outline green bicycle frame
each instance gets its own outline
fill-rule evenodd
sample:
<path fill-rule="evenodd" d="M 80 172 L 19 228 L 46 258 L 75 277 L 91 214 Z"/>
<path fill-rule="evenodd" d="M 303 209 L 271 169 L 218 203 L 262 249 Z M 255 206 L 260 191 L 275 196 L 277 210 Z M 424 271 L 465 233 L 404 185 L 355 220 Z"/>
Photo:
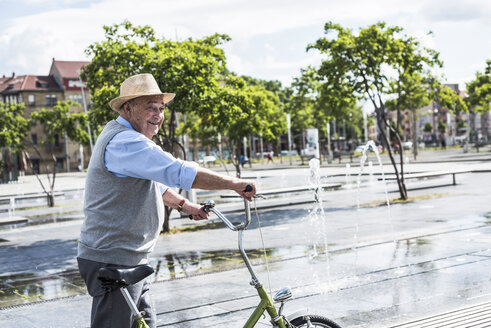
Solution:
<path fill-rule="evenodd" d="M 256 288 L 258 293 L 261 300 L 260 302 L 243 327 L 244 328 L 250 328 L 254 327 L 260 318 L 264 311 L 267 311 L 273 322 L 275 318 L 277 318 L 276 325 L 282 328 L 287 328 L 282 317 L 278 317 L 278 313 L 265 289 L 262 285 L 257 285 Z"/>
<path fill-rule="evenodd" d="M 215 203 L 212 201 L 206 201 L 201 205 L 204 205 L 207 211 L 210 211 L 214 213 L 225 223 L 227 227 L 234 231 L 238 231 L 238 247 L 242 258 L 251 276 L 251 285 L 255 287 L 261 300 L 260 302 L 243 327 L 246 328 L 253 328 L 266 310 L 271 318 L 271 322 L 274 326 L 282 328 L 287 328 L 282 316 L 279 316 L 277 311 L 272 301 L 264 288 L 258 279 L 253 269 L 249 259 L 243 247 L 242 239 L 243 233 L 250 223 L 250 209 L 248 201 L 244 200 L 246 219 L 244 223 L 233 225 L 219 210 L 215 208 Z"/>
<path fill-rule="evenodd" d="M 138 318 L 136 321 L 136 327 L 139 328 L 149 328 L 144 319 L 142 318 Z"/>

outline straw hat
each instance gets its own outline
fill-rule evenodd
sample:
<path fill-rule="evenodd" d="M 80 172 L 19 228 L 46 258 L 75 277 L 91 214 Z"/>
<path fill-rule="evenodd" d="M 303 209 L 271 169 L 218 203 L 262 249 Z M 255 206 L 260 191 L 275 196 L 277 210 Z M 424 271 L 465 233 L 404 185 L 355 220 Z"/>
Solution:
<path fill-rule="evenodd" d="M 144 96 L 149 96 L 162 95 L 163 97 L 164 104 L 168 103 L 175 97 L 175 93 L 162 93 L 153 75 L 149 74 L 138 74 L 128 78 L 121 84 L 120 89 L 120 96 L 111 100 L 109 104 L 112 109 L 116 111 L 119 111 L 124 103 L 132 99 Z"/>

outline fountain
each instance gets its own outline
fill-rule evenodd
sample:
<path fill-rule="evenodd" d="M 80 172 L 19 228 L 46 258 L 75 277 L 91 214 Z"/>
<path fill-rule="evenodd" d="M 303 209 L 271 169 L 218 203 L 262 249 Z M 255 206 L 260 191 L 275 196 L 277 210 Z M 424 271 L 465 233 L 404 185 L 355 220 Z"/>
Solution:
<path fill-rule="evenodd" d="M 313 278 L 318 289 L 325 290 L 325 291 L 329 290 L 331 284 L 330 269 L 327 234 L 326 215 L 322 201 L 322 187 L 320 173 L 320 162 L 318 158 L 314 158 L 309 161 L 310 172 L 309 183 L 313 190 L 315 202 L 314 207 L 310 212 L 308 218 L 309 222 L 312 227 L 311 234 L 312 249 L 309 255 L 310 260 L 315 260 L 320 259 L 320 256 L 325 255 L 326 259 L 326 273 L 329 283 L 324 288 L 322 283 L 324 276 L 320 277 L 317 274 L 313 273 Z"/>
<path fill-rule="evenodd" d="M 15 199 L 14 197 L 10 197 L 9 204 L 9 210 L 8 208 L 9 217 L 11 217 L 15 216 L 15 210 L 16 206 L 15 203 Z"/>
<path fill-rule="evenodd" d="M 367 159 L 367 152 L 370 148 L 374 151 L 381 170 L 382 177 L 382 181 L 384 185 L 384 189 L 385 193 L 386 201 L 388 207 L 389 219 L 390 217 L 390 203 L 388 195 L 387 186 L 384 173 L 383 164 L 377 147 L 374 141 L 370 140 L 363 148 L 362 153 L 360 160 L 360 171 L 357 178 L 357 208 L 360 209 L 360 198 L 359 196 L 360 192 L 361 176 L 363 172 L 365 163 Z M 370 172 L 372 169 L 372 165 L 369 161 Z"/>
<path fill-rule="evenodd" d="M 351 165 L 349 163 L 347 164 L 346 165 L 346 170 L 345 181 L 345 185 L 347 189 L 351 189 L 350 172 Z"/>

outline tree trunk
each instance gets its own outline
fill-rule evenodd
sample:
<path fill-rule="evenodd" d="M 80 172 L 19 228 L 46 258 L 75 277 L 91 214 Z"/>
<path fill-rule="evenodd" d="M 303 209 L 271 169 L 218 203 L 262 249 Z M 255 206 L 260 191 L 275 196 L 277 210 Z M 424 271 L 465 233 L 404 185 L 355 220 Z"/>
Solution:
<path fill-rule="evenodd" d="M 376 113 L 377 111 L 377 122 L 380 132 L 382 139 L 386 143 L 389 157 L 395 173 L 401 199 L 406 201 L 407 197 L 407 191 L 404 183 L 403 172 L 403 164 L 402 159 L 400 164 L 401 166 L 401 173 L 400 175 L 393 154 L 388 137 L 385 132 L 386 127 L 392 128 L 385 121 L 385 117 L 383 114 L 383 108 L 377 108 Z M 396 131 L 392 129 L 397 137 L 400 146 L 401 148 L 400 142 L 400 138 Z M 402 153 L 402 149 L 400 152 Z"/>
<path fill-rule="evenodd" d="M 52 189 L 51 192 L 47 194 L 47 205 L 50 207 L 54 207 L 55 202 L 54 197 L 54 192 Z"/>
<path fill-rule="evenodd" d="M 198 148 L 199 148 L 198 144 L 198 140 L 197 138 L 193 138 L 193 161 L 198 162 Z"/>
<path fill-rule="evenodd" d="M 239 178 L 241 177 L 241 169 L 240 165 L 241 165 L 239 158 L 240 160 L 240 150 L 238 146 L 235 150 L 236 156 L 236 160 L 234 161 L 233 162 L 234 165 L 236 170 L 236 177 Z M 233 150 L 233 145 L 231 150 L 232 152 Z M 245 159 L 245 154 L 244 157 Z"/>
<path fill-rule="evenodd" d="M 172 208 L 168 207 L 170 206 L 165 206 L 165 213 L 164 220 L 162 228 L 162 230 L 165 234 L 166 233 L 170 232 L 169 221 L 170 215 Z"/>
<path fill-rule="evenodd" d="M 416 114 L 417 109 L 413 109 L 411 110 L 412 116 L 412 142 L 413 140 L 412 148 L 414 159 L 415 161 L 417 158 L 418 153 L 417 130 L 417 112 Z"/>

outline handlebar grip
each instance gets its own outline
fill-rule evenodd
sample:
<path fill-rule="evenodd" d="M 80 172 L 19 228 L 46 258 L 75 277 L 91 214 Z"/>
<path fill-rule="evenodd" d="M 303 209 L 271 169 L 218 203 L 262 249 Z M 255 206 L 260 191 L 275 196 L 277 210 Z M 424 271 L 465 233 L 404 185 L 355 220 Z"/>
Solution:
<path fill-rule="evenodd" d="M 247 185 L 244 190 L 244 192 L 251 192 L 253 189 L 254 188 L 250 185 Z"/>

